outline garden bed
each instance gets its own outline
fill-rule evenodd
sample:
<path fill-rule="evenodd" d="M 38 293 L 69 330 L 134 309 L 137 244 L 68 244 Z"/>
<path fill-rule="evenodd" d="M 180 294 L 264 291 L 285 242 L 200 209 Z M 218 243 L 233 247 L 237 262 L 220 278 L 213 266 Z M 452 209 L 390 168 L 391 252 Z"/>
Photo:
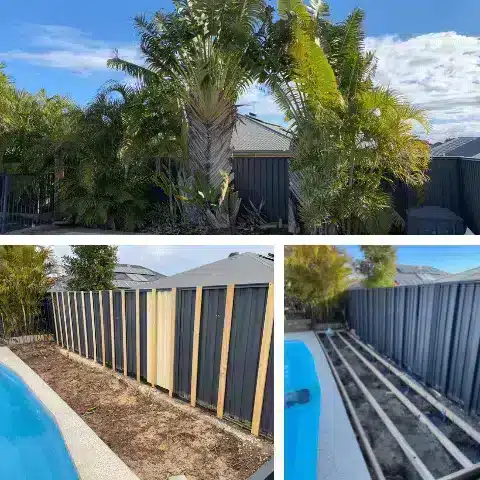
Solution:
<path fill-rule="evenodd" d="M 136 388 L 130 381 L 96 366 L 78 362 L 61 353 L 54 343 L 39 343 L 14 346 L 12 350 L 53 388 L 85 421 L 97 434 L 142 480 L 165 480 L 170 476 L 184 474 L 188 480 L 234 480 L 248 479 L 273 453 L 273 446 L 270 442 L 252 437 L 242 431 L 236 431 L 235 427 L 225 426 L 206 413 L 172 401 L 164 394 L 151 390 L 153 394 L 148 395 Z"/>

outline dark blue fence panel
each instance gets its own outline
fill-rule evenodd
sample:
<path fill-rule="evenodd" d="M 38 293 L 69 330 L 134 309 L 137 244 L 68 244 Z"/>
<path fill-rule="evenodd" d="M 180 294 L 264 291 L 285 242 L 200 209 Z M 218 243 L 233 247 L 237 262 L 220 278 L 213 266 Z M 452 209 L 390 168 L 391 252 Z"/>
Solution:
<path fill-rule="evenodd" d="M 360 338 L 404 368 L 425 384 L 436 389 L 461 406 L 468 412 L 480 414 L 480 374 L 479 369 L 480 323 L 480 282 L 459 282 L 386 288 L 353 290 L 348 293 L 348 322 Z"/>

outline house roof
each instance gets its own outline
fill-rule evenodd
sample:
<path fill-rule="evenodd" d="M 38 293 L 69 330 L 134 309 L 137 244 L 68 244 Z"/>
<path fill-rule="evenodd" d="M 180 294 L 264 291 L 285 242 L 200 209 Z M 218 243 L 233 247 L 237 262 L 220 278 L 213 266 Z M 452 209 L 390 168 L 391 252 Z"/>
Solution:
<path fill-rule="evenodd" d="M 114 284 L 116 288 L 137 288 L 147 282 L 151 282 L 166 276 L 148 268 L 137 265 L 121 264 L 117 264 L 115 268 L 115 277 Z"/>
<path fill-rule="evenodd" d="M 259 119 L 260 118 L 250 115 L 239 115 L 233 135 L 231 144 L 235 155 L 246 154 L 265 154 L 290 155 L 290 149 L 291 137 L 287 129 L 281 126 L 269 123 Z"/>
<path fill-rule="evenodd" d="M 444 278 L 441 278 L 437 281 L 440 283 L 447 282 L 470 281 L 480 281 L 480 267 L 476 267 L 457 274 L 451 274 Z"/>
<path fill-rule="evenodd" d="M 460 137 L 448 141 L 442 144 L 435 146 L 431 149 L 431 156 L 446 156 L 457 157 L 480 158 L 480 137 Z"/>
<path fill-rule="evenodd" d="M 115 278 L 113 282 L 115 289 L 134 288 L 142 288 L 147 283 L 151 282 L 166 276 L 157 272 L 145 267 L 137 265 L 121 264 L 117 264 L 114 270 L 115 274 Z M 55 285 L 50 289 L 53 291 L 62 291 L 67 290 L 68 278 L 67 276 L 57 277 Z"/>
<path fill-rule="evenodd" d="M 396 266 L 395 286 L 419 285 L 429 283 L 434 283 L 442 279 L 447 279 L 452 276 L 448 273 L 433 267 L 427 266 L 423 266 L 405 265 L 401 264 Z M 349 290 L 364 288 L 363 281 L 364 277 L 356 276 L 353 280 Z"/>
<path fill-rule="evenodd" d="M 449 276 L 448 273 L 433 267 L 427 266 L 397 265 L 397 273 L 395 278 L 395 282 L 397 286 L 422 284 L 435 282 L 441 278 L 445 278 Z"/>
<path fill-rule="evenodd" d="M 160 279 L 148 284 L 147 288 L 186 288 L 198 286 L 214 286 L 234 284 L 262 284 L 274 282 L 274 265 L 273 256 L 265 256 L 249 252 L 247 253 L 233 253 L 227 258 L 211 263 L 164 278 Z"/>

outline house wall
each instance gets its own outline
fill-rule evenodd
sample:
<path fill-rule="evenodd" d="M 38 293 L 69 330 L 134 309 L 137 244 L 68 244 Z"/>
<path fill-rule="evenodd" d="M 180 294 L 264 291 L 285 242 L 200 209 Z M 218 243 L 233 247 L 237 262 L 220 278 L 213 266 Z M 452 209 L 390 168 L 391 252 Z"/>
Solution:
<path fill-rule="evenodd" d="M 264 206 L 263 210 L 269 222 L 278 222 L 280 218 L 285 225 L 288 221 L 289 176 L 288 158 L 278 157 L 233 157 L 232 162 L 233 171 L 235 175 L 234 180 L 234 185 L 239 194 L 242 199 L 243 208 L 250 207 L 250 200 L 257 208 L 264 201 Z"/>

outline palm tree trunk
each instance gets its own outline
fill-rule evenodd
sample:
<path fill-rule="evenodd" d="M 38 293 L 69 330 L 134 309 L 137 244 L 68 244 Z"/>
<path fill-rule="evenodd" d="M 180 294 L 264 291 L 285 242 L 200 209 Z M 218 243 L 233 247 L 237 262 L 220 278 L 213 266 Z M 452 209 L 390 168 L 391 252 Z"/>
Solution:
<path fill-rule="evenodd" d="M 236 107 L 233 105 L 230 111 L 226 111 L 215 118 L 207 122 L 203 121 L 196 113 L 194 107 L 189 107 L 187 111 L 187 116 L 189 127 L 188 142 L 190 165 L 192 171 L 200 174 L 207 180 L 209 185 L 215 189 L 219 189 L 223 181 L 222 171 L 231 174 L 232 166 L 231 158 L 232 156 L 231 141 L 236 119 Z"/>

